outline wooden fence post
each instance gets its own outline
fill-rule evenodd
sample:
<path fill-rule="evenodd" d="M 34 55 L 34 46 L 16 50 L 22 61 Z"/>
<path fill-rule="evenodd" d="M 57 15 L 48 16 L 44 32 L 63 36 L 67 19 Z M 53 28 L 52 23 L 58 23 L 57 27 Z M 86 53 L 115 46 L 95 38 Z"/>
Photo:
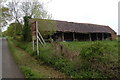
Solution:
<path fill-rule="evenodd" d="M 39 45 L 38 40 L 38 24 L 36 20 L 36 32 L 37 44 L 37 55 L 39 55 L 39 48 L 38 43 Z"/>
<path fill-rule="evenodd" d="M 102 33 L 102 40 L 104 40 L 104 33 Z"/>
<path fill-rule="evenodd" d="M 64 41 L 64 33 L 62 33 L 62 41 Z"/>
<path fill-rule="evenodd" d="M 90 41 L 92 41 L 90 32 L 89 35 Z"/>

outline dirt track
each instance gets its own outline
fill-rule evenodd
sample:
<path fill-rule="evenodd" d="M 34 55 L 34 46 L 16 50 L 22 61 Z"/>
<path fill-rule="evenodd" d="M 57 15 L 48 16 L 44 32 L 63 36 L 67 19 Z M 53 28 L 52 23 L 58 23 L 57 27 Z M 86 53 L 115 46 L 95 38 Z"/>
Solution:
<path fill-rule="evenodd" d="M 23 74 L 21 72 L 13 59 L 13 58 L 8 47 L 8 43 L 6 39 L 2 39 L 2 78 L 24 78 Z"/>

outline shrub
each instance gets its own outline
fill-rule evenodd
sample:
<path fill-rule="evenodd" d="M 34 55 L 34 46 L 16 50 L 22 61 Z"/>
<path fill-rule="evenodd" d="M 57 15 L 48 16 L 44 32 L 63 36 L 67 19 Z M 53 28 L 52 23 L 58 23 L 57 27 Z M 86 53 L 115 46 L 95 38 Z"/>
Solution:
<path fill-rule="evenodd" d="M 99 60 L 100 58 L 100 56 L 102 56 L 107 52 L 105 51 L 109 49 L 107 49 L 108 47 L 109 46 L 102 43 L 97 41 L 98 42 L 93 43 L 90 45 L 83 47 L 80 53 L 81 58 L 85 59 L 90 61 L 94 59 Z"/>
<path fill-rule="evenodd" d="M 118 61 L 117 56 L 118 58 L 117 51 L 117 44 L 114 44 L 114 41 L 112 42 L 103 41 L 103 42 L 98 41 L 90 43 L 85 44 L 85 46 L 79 45 L 81 46 L 80 48 L 82 48 L 77 50 L 81 53 L 80 54 L 79 56 L 76 56 L 76 59 L 72 61 L 68 60 L 68 59 L 61 55 L 58 55 L 51 44 L 47 44 L 47 47 L 43 48 L 42 46 L 39 46 L 40 55 L 39 56 L 36 54 L 36 50 L 34 51 L 32 51 L 32 44 L 30 43 L 20 42 L 16 42 L 15 40 L 15 42 L 17 45 L 18 46 L 26 51 L 32 55 L 37 57 L 39 59 L 43 61 L 44 61 L 45 64 L 52 66 L 68 75 L 72 76 L 76 78 L 95 78 L 110 77 L 110 76 L 114 77 L 118 77 L 117 74 L 117 68 L 119 68 L 118 63 L 117 65 Z M 70 45 L 68 45 L 74 47 L 74 44 Z M 79 48 L 76 42 L 77 48 Z M 81 44 L 80 41 L 79 43 Z M 84 43 L 83 41 L 82 43 Z"/>
<path fill-rule="evenodd" d="M 113 68 L 117 68 L 118 67 L 117 62 L 119 61 L 115 58 L 117 58 L 116 53 L 113 52 L 116 52 L 116 49 L 112 49 L 112 46 L 114 46 L 114 47 L 117 45 L 113 45 L 111 46 L 112 45 L 107 44 L 97 41 L 97 42 L 92 43 L 92 44 L 82 48 L 81 52 L 80 53 L 80 57 L 83 61 L 82 60 L 82 64 L 85 64 L 80 68 L 84 67 L 83 68 L 87 70 L 88 69 L 92 69 L 94 71 L 98 71 L 103 74 L 107 76 L 108 77 L 118 77 L 117 74 L 118 74 L 116 70 L 118 69 L 113 70 Z"/>

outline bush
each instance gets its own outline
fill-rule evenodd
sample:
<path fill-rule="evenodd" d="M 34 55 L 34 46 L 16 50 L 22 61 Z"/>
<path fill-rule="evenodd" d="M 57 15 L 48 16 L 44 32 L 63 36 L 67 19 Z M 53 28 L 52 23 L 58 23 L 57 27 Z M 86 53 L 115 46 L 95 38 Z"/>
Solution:
<path fill-rule="evenodd" d="M 117 65 L 118 61 L 117 56 L 118 58 L 117 51 L 117 44 L 114 44 L 114 40 L 113 42 L 102 42 L 98 41 L 90 43 L 85 44 L 85 46 L 84 46 L 79 47 L 82 49 L 79 49 L 80 55 L 76 57 L 76 60 L 71 61 L 61 55 L 57 55 L 57 54 L 52 45 L 47 43 L 47 47 L 43 48 L 42 46 L 39 46 L 40 55 L 39 56 L 36 54 L 36 50 L 34 51 L 32 51 L 32 43 L 20 42 L 16 42 L 15 40 L 16 45 L 21 48 L 25 50 L 27 52 L 41 60 L 46 64 L 54 67 L 60 71 L 70 76 L 72 76 L 76 78 L 95 78 L 110 77 L 110 76 L 114 77 L 118 77 L 117 74 L 117 68 L 119 68 L 118 63 Z M 72 47 L 74 47 L 73 44 Z M 81 44 L 80 41 L 79 43 Z M 84 43 L 83 41 L 82 43 Z M 78 48 L 78 46 L 76 47 Z"/>
<path fill-rule="evenodd" d="M 113 49 L 112 49 L 111 45 L 108 45 L 110 44 L 105 44 L 101 42 L 98 41 L 93 43 L 92 44 L 82 48 L 81 52 L 80 53 L 80 59 L 82 60 L 82 64 L 85 64 L 80 68 L 83 68 L 87 70 L 88 69 L 92 69 L 94 71 L 98 71 L 103 74 L 107 76 L 108 77 L 118 77 L 117 74 L 118 74 L 116 70 L 118 69 L 113 70 L 113 68 L 117 68 L 118 66 L 117 64 L 118 62 L 116 58 L 117 58 L 116 53 L 113 53 L 117 51 L 116 50 L 117 49 Z M 113 46 L 115 47 L 117 45 L 112 45 Z M 113 50 L 114 50 L 115 50 L 114 52 Z"/>
<path fill-rule="evenodd" d="M 103 44 L 100 42 L 96 42 L 88 46 L 83 47 L 83 48 L 80 53 L 80 56 L 84 59 L 91 60 L 95 58 L 95 57 L 99 58 L 98 57 L 103 55 L 105 52 L 106 54 L 106 52 L 108 45 Z M 106 49 L 106 50 L 105 51 L 105 49 Z"/>

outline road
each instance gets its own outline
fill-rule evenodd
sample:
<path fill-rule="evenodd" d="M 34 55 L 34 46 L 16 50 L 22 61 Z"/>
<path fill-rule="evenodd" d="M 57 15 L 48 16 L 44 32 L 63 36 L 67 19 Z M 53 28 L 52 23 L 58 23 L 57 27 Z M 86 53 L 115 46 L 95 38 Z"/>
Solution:
<path fill-rule="evenodd" d="M 6 38 L 2 39 L 2 78 L 24 78 L 23 74 L 22 74 L 14 60 L 11 53 L 10 52 L 8 45 L 8 43 L 6 39 L 4 39 Z"/>
<path fill-rule="evenodd" d="M 0 80 L 2 77 L 2 38 L 0 36 Z"/>

